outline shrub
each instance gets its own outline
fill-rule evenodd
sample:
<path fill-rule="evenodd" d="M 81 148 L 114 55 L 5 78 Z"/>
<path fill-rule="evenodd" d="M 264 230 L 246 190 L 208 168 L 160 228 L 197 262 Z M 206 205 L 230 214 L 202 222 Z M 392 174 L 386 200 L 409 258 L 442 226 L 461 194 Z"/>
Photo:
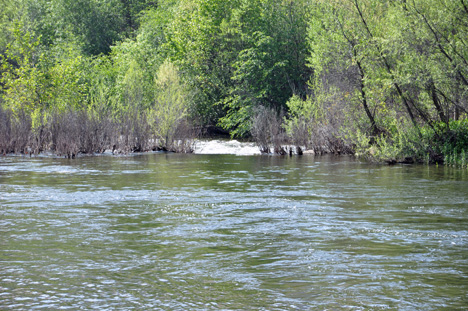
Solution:
<path fill-rule="evenodd" d="M 285 132 L 282 126 L 282 116 L 280 115 L 273 109 L 262 106 L 258 106 L 252 120 L 252 124 L 251 133 L 262 153 L 268 153 L 273 152 L 279 154 L 284 154 L 285 152 L 282 146 L 286 141 L 286 137 Z"/>

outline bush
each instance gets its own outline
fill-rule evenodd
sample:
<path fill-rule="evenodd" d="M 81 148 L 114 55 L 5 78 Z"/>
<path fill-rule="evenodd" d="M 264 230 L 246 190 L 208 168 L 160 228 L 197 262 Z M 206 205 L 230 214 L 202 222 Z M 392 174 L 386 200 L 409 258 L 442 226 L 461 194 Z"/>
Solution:
<path fill-rule="evenodd" d="M 252 124 L 251 133 L 262 153 L 268 153 L 273 152 L 279 154 L 285 154 L 285 151 L 282 146 L 286 141 L 286 136 L 282 126 L 282 117 L 275 110 L 263 106 L 259 106 L 256 111 L 252 120 Z"/>
<path fill-rule="evenodd" d="M 437 129 L 442 133 L 435 135 L 431 138 L 434 142 L 434 149 L 444 157 L 444 162 L 449 165 L 463 167 L 467 167 L 468 159 L 468 119 L 453 121 L 449 122 L 448 127 L 443 124 L 438 124 Z"/>
<path fill-rule="evenodd" d="M 303 100 L 295 95 L 287 103 L 290 112 L 288 117 L 285 120 L 284 126 L 291 142 L 299 149 L 304 146 L 308 149 L 312 149 L 315 154 L 333 153 L 336 154 L 354 154 L 353 147 L 341 138 L 341 129 L 343 122 L 343 114 L 337 105 L 332 105 L 326 110 L 322 109 L 319 103 L 314 101 L 310 98 Z"/>
<path fill-rule="evenodd" d="M 31 131 L 31 118 L 25 111 L 18 111 L 15 115 L 11 110 L 0 107 L 0 151 L 2 154 L 13 153 L 28 153 L 28 147 Z"/>
<path fill-rule="evenodd" d="M 155 124 L 150 124 L 145 112 L 136 110 L 117 117 L 113 117 L 107 114 L 105 110 L 100 111 L 92 110 L 75 110 L 71 109 L 64 111 L 37 111 L 31 115 L 23 111 L 19 111 L 15 114 L 11 110 L 0 107 L 0 154 L 14 153 L 25 154 L 38 154 L 45 150 L 49 150 L 60 156 L 73 158 L 79 154 L 88 154 L 101 153 L 107 150 L 124 153 L 149 151 L 154 150 L 165 150 L 177 152 L 192 152 L 195 133 L 187 121 L 179 122 L 173 132 L 170 145 L 165 141 L 158 140 L 150 128 Z"/>
<path fill-rule="evenodd" d="M 372 161 L 394 163 L 421 163 L 444 164 L 462 167 L 467 167 L 468 159 L 468 120 L 452 121 L 448 123 L 438 123 L 431 126 L 427 125 L 418 129 L 407 123 L 395 120 L 393 126 L 389 126 L 388 131 L 375 138 L 372 145 L 366 135 L 362 133 L 355 135 L 355 140 L 358 141 L 357 137 L 361 137 L 361 143 L 357 145 L 357 152 L 359 156 L 364 157 Z"/>

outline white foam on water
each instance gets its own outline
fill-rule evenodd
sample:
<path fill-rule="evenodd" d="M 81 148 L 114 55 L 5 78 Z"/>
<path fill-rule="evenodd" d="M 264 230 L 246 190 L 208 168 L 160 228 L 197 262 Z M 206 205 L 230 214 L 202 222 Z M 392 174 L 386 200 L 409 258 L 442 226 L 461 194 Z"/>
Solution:
<path fill-rule="evenodd" d="M 258 147 L 255 143 L 247 142 L 240 142 L 236 140 L 200 140 L 195 143 L 194 154 L 223 154 L 246 155 L 260 155 L 261 153 Z"/>

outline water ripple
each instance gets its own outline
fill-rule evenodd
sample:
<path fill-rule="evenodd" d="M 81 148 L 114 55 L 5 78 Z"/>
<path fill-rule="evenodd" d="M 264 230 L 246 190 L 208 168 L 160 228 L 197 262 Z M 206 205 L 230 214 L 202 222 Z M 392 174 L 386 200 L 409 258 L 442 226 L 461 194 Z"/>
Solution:
<path fill-rule="evenodd" d="M 390 167 L 360 163 L 348 158 L 320 157 L 240 157 L 229 155 L 181 155 L 151 154 L 129 157 L 78 158 L 72 161 L 54 158 L 0 158 L 0 308 L 19 310 L 39 309 L 178 310 L 416 310 L 464 309 L 467 305 L 468 277 L 468 174 L 441 167 L 398 166 Z"/>

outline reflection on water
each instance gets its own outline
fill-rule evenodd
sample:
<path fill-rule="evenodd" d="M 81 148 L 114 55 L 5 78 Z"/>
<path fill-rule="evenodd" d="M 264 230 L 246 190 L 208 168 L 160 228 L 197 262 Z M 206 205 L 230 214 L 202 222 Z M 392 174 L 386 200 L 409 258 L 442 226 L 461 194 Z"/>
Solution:
<path fill-rule="evenodd" d="M 39 309 L 192 310 L 461 310 L 468 307 L 468 171 L 432 166 L 385 166 L 362 163 L 346 157 L 296 157 L 213 155 L 148 154 L 129 157 L 101 157 L 72 159 L 0 157 L 0 309 L 21 310 Z"/>

